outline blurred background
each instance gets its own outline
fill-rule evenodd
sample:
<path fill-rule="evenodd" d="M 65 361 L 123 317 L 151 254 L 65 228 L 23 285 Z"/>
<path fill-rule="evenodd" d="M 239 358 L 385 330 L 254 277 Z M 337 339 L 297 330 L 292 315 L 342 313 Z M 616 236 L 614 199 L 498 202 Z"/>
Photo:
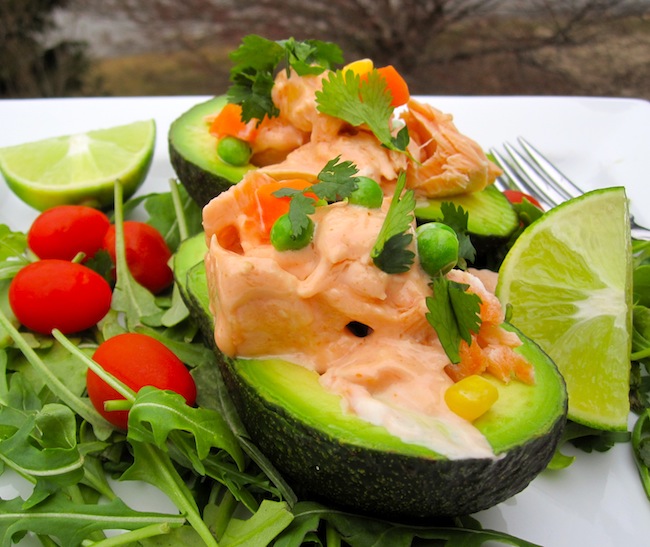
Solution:
<path fill-rule="evenodd" d="M 377 65 L 393 64 L 406 78 L 413 94 L 464 95 L 582 95 L 650 98 L 650 0 L 159 0 L 0 0 L 0 97 L 124 96 L 145 95 L 219 95 L 227 89 L 230 66 L 228 55 L 246 34 L 256 33 L 271 39 L 312 38 L 334 41 L 342 47 L 347 61 L 370 56 Z"/>

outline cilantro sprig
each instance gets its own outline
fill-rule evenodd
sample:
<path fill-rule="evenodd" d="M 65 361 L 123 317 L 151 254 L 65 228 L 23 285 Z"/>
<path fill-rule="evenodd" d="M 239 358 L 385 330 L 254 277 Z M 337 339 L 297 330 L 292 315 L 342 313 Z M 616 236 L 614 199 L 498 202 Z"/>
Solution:
<path fill-rule="evenodd" d="M 466 269 L 468 262 L 474 262 L 476 258 L 476 250 L 470 238 L 468 231 L 468 225 L 469 213 L 465 210 L 460 205 L 456 206 L 451 202 L 444 202 L 441 204 L 442 222 L 452 228 L 455 232 L 459 242 L 458 265 L 459 269 Z"/>
<path fill-rule="evenodd" d="M 344 200 L 357 189 L 357 167 L 350 161 L 341 161 L 340 155 L 328 162 L 318 174 L 316 183 L 301 190 L 290 188 L 282 188 L 272 194 L 277 197 L 290 197 L 289 216 L 292 237 L 299 238 L 309 225 L 309 216 L 315 212 L 316 199 L 308 194 L 313 194 L 319 199 L 331 203 Z"/>
<path fill-rule="evenodd" d="M 265 116 L 276 117 L 280 112 L 273 102 L 271 94 L 277 70 L 284 64 L 285 70 L 294 69 L 298 75 L 317 75 L 344 61 L 341 49 L 335 44 L 317 40 L 298 41 L 293 38 L 280 41 L 273 41 L 254 34 L 244 37 L 240 46 L 229 55 L 234 64 L 230 72 L 230 80 L 232 84 L 227 93 L 228 102 L 242 105 L 242 119 L 247 122 L 253 119 L 263 120 Z"/>
<path fill-rule="evenodd" d="M 317 109 L 321 112 L 339 118 L 354 126 L 367 125 L 383 145 L 390 150 L 405 151 L 409 141 L 408 129 L 404 126 L 393 136 L 391 126 L 394 108 L 391 104 L 391 96 L 388 92 L 386 80 L 375 70 L 369 72 L 366 78 L 362 80 L 359 75 L 350 70 L 338 70 L 331 73 L 322 83 L 322 89 L 316 92 Z"/>
<path fill-rule="evenodd" d="M 409 230 L 414 220 L 415 196 L 411 189 L 404 191 L 406 180 L 405 172 L 401 172 L 390 205 L 374 246 L 371 252 L 371 257 L 375 265 L 383 271 L 390 274 L 401 273 L 408 271 L 414 260 L 416 254 L 408 248 L 413 239 L 413 234 Z"/>
<path fill-rule="evenodd" d="M 471 334 L 477 332 L 481 323 L 479 315 L 481 300 L 478 295 L 467 292 L 467 285 L 452 281 L 443 276 L 438 276 L 432 280 L 431 286 L 433 290 L 433 296 L 426 297 L 426 304 L 429 311 L 426 315 L 427 320 L 436 332 L 444 350 L 452 363 L 460 363 L 460 344 L 463 339 L 468 344 L 472 343 Z"/>
<path fill-rule="evenodd" d="M 472 343 L 472 333 L 477 333 L 481 323 L 479 315 L 481 300 L 477 294 L 467 292 L 468 285 L 452 281 L 441 275 L 433 278 L 431 285 L 433 292 L 432 296 L 427 297 L 426 304 L 429 311 L 426 315 L 427 320 L 436 332 L 444 350 L 452 363 L 458 363 L 460 359 L 459 350 L 462 339 L 468 344 Z M 441 206 L 442 222 L 452 228 L 455 232 L 459 241 L 458 262 L 457 266 L 461 269 L 466 269 L 467 263 L 475 260 L 476 252 L 468 233 L 468 224 L 469 214 L 461 206 L 457 206 L 450 202 L 443 202 Z"/>

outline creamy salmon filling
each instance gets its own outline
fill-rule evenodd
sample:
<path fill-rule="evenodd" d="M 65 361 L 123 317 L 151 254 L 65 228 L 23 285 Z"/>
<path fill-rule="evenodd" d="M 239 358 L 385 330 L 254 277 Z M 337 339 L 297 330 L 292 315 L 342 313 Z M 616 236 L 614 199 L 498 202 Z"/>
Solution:
<path fill-rule="evenodd" d="M 367 176 L 386 185 L 394 183 L 402 170 L 407 172 L 407 187 L 412 188 L 419 197 L 443 197 L 478 191 L 493 183 L 500 171 L 487 157 L 479 145 L 456 128 L 452 116 L 414 99 L 409 100 L 396 122 L 406 124 L 410 137 L 409 151 L 411 158 L 405 154 L 389 150 L 380 143 L 367 127 L 353 127 L 339 119 L 319 112 L 315 95 L 322 87 L 322 81 L 330 76 L 328 71 L 316 76 L 299 76 L 292 72 L 280 71 L 276 77 L 272 92 L 272 99 L 280 113 L 278 117 L 263 120 L 257 137 L 252 144 L 254 163 L 279 180 L 296 177 L 314 180 L 324 164 L 335 157 L 351 161 L 357 166 L 360 175 Z"/>
<path fill-rule="evenodd" d="M 388 208 L 388 199 L 380 210 L 339 203 L 318 207 L 312 217 L 316 226 L 312 242 L 302 250 L 278 252 L 268 241 L 268 235 L 261 229 L 254 198 L 256 189 L 272 180 L 268 174 L 257 171 L 249 173 L 241 182 L 210 202 L 204 209 L 204 225 L 209 246 L 206 262 L 211 303 L 215 319 L 215 340 L 222 352 L 233 357 L 280 357 L 318 372 L 323 387 L 342 396 L 343 408 L 409 442 L 423 445 L 450 458 L 493 457 L 493 451 L 483 435 L 470 423 L 451 412 L 444 401 L 444 392 L 452 383 L 450 363 L 426 317 L 426 297 L 431 294 L 430 279 L 417 264 L 404 274 L 388 275 L 375 266 L 369 256 Z M 512 351 L 521 341 L 498 326 L 504 318 L 500 305 L 476 276 L 458 270 L 450 274 L 481 296 L 483 326 L 472 344 L 471 367 L 477 362 L 486 371 L 488 354 L 498 351 Z M 463 362 L 456 372 L 462 375 Z"/>

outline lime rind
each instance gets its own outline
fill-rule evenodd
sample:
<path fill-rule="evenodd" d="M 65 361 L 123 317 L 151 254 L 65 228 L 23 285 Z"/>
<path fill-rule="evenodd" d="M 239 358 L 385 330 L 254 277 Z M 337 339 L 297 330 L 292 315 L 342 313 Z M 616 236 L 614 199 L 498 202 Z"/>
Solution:
<path fill-rule="evenodd" d="M 621 430 L 626 428 L 629 411 L 629 387 L 631 328 L 631 248 L 627 199 L 623 188 L 617 187 L 593 191 L 563 204 L 548 212 L 525 231 L 513 246 L 500 269 L 497 295 L 503 304 L 510 304 L 511 322 L 539 344 L 554 360 L 565 378 L 569 395 L 569 419 L 598 429 Z"/>
<path fill-rule="evenodd" d="M 51 138 L 0 149 L 0 169 L 9 187 L 21 199 L 38 210 L 43 210 L 58 205 L 74 203 L 86 203 L 102 207 L 112 205 L 114 184 L 117 179 L 123 184 L 125 199 L 134 194 L 144 181 L 152 163 L 155 145 L 156 129 L 155 120 L 145 120 L 110 128 L 91 131 L 81 134 Z"/>

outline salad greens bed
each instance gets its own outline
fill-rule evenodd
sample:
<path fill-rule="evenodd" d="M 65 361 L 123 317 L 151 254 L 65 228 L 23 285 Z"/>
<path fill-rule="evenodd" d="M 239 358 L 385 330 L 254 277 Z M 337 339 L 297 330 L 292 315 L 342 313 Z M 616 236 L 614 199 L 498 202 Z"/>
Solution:
<path fill-rule="evenodd" d="M 129 273 L 123 253 L 117 253 L 117 282 L 111 311 L 96 328 L 70 338 L 56 331 L 49 337 L 18 329 L 7 299 L 8 284 L 19 269 L 35 259 L 27 248 L 26 235 L 0 224 L 0 380 L 0 471 L 16 474 L 32 484 L 29 496 L 0 501 L 0 545 L 7 547 L 31 531 L 44 546 L 144 546 L 207 545 L 288 546 L 311 545 L 336 546 L 481 545 L 488 541 L 520 546 L 534 544 L 500 532 L 483 529 L 477 520 L 468 516 L 428 526 L 397 524 L 337 510 L 312 501 L 298 501 L 290 487 L 247 437 L 221 381 L 210 342 L 205 340 L 176 288 L 156 297 L 137 283 Z M 646 492 L 650 495 L 650 384 L 647 373 L 650 362 L 650 243 L 634 242 L 635 289 L 633 367 L 631 401 L 640 418 L 631 436 L 595 431 L 570 423 L 565 439 L 586 451 L 609 449 L 615 442 L 631 440 Z M 163 342 L 190 367 L 198 388 L 197 407 L 188 407 L 179 395 L 149 387 L 134 393 L 104 372 L 90 357 L 101 340 L 126 331 L 147 333 Z M 201 231 L 201 211 L 180 185 L 172 181 L 168 193 L 150 194 L 122 203 L 121 187 L 116 185 L 114 220 L 118 230 L 118 247 L 124 243 L 120 228 L 126 217 L 144 211 L 150 224 L 160 230 L 172 251 L 186 238 Z M 85 395 L 86 368 L 91 368 L 132 402 L 128 432 L 115 430 L 96 412 Z M 176 514 L 138 511 L 128 506 L 113 490 L 114 481 L 145 481 L 165 493 L 178 509 Z M 113 264 L 101 252 L 88 265 L 108 276 Z M 551 467 L 566 467 L 574 459 L 558 452 Z M 522 220 L 529 223 L 530 212 L 524 203 L 520 212 Z"/>

